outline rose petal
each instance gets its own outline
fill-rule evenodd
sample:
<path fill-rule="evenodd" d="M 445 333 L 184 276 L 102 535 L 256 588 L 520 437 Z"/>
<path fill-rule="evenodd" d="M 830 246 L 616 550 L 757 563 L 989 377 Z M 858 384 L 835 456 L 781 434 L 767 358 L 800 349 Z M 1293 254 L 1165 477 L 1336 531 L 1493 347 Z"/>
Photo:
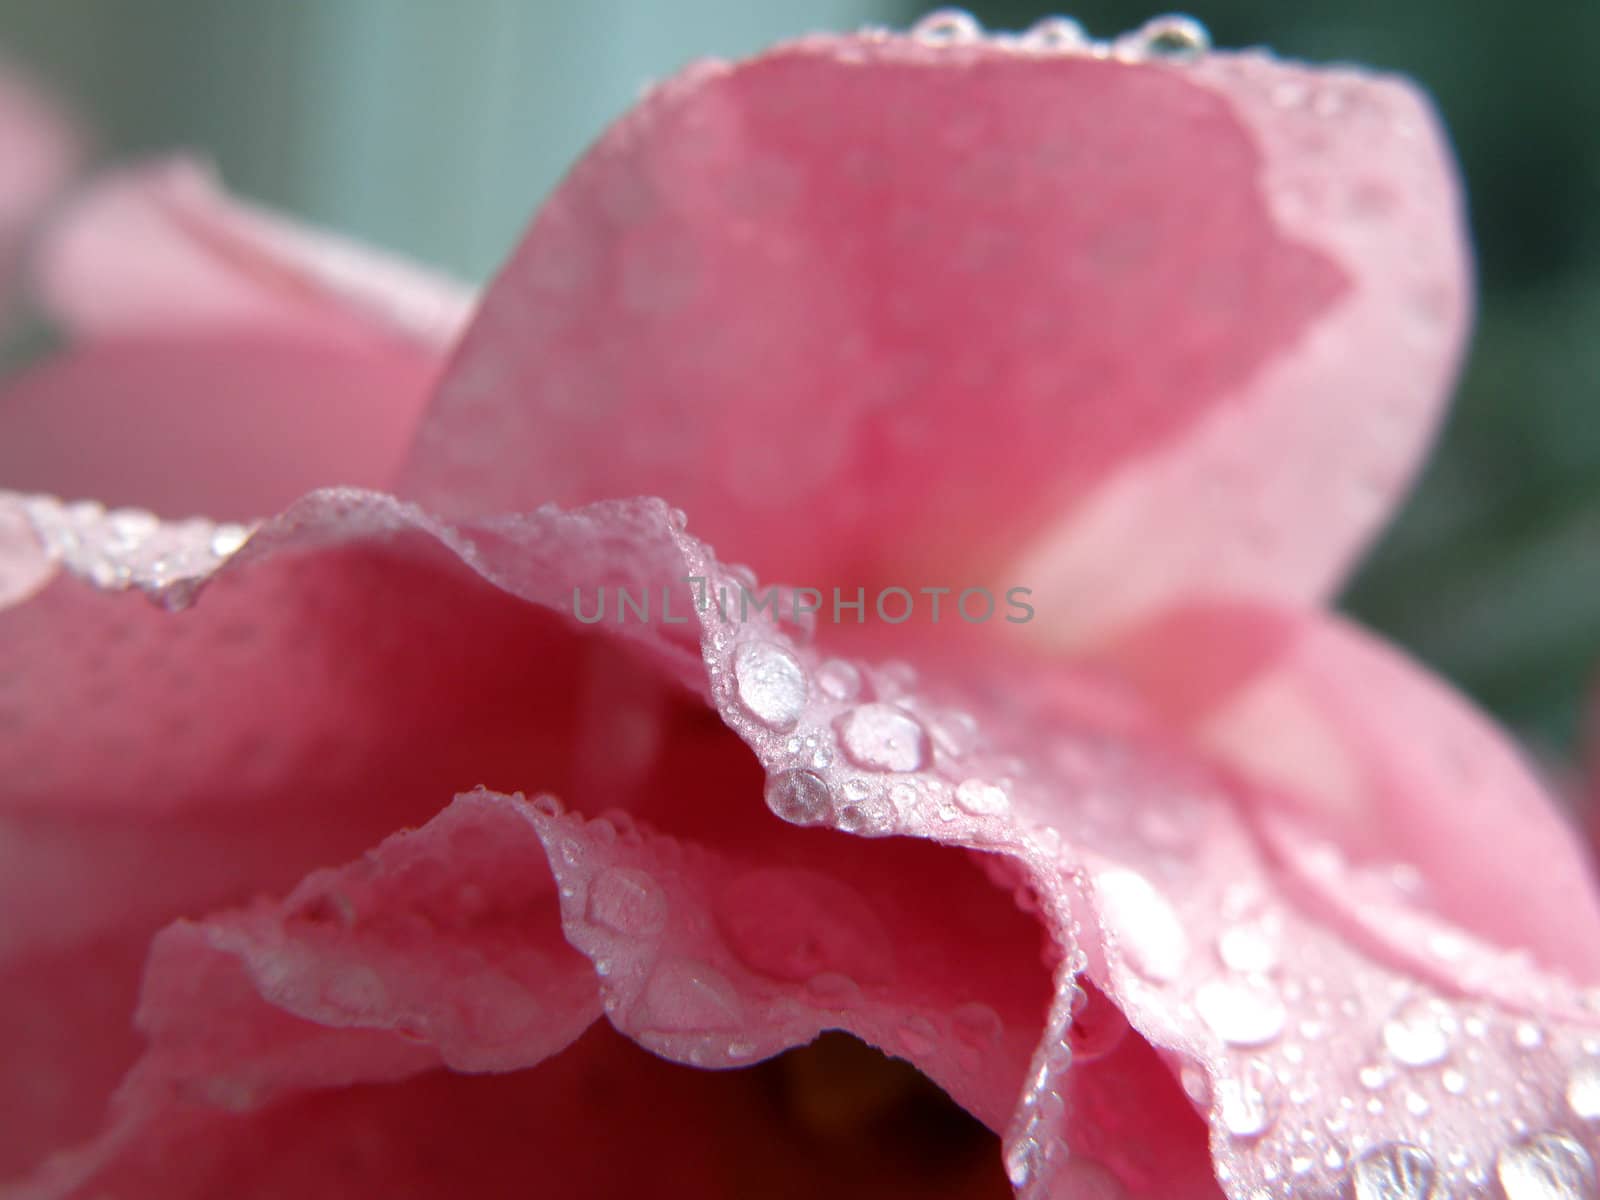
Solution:
<path fill-rule="evenodd" d="M 430 359 L 383 344 L 339 344 L 277 333 L 220 333 L 114 338 L 46 360 L 0 387 L 0 483 L 10 489 L 101 500 L 178 519 L 202 513 L 219 520 L 248 521 L 279 511 L 312 489 L 328 485 L 383 486 L 392 480 L 418 419 L 434 369 Z"/>
<path fill-rule="evenodd" d="M 930 665 L 922 681 L 906 668 L 831 662 L 768 614 L 730 625 L 712 607 L 697 615 L 704 666 L 697 686 L 677 626 L 619 625 L 599 673 L 642 699 L 601 735 L 547 728 L 565 749 L 520 769 L 555 773 L 579 795 L 604 780 L 628 807 L 682 836 L 680 860 L 657 839 L 610 823 L 617 850 L 596 823 L 568 819 L 554 847 L 567 928 L 588 954 L 613 955 L 626 929 L 594 929 L 590 905 L 603 867 L 648 872 L 681 911 L 619 958 L 619 1022 L 641 1036 L 668 1020 L 667 1052 L 690 1054 L 709 1020 L 728 1026 L 701 1049 L 726 1049 L 752 1005 L 787 928 L 800 949 L 854 964 L 873 956 L 870 924 L 837 919 L 862 894 L 873 919 L 896 918 L 896 896 L 927 886 L 890 833 L 982 850 L 989 877 L 1043 924 L 1055 944 L 1054 996 L 1007 1131 L 1007 1166 L 1024 1197 L 1045 1197 L 1056 1185 L 1195 1195 L 1193 1125 L 1181 1125 L 1141 1164 L 1104 1152 L 1127 1108 L 1110 1073 L 1145 1041 L 1207 1117 L 1216 1172 L 1230 1197 L 1273 1188 L 1290 1170 L 1298 1194 L 1331 1199 L 1386 1168 L 1369 1155 L 1422 1146 L 1441 1189 L 1470 1194 L 1493 1175 L 1530 1171 L 1585 1130 L 1571 1096 L 1600 1043 L 1594 999 L 1551 974 L 1509 991 L 1472 973 L 1443 986 L 1413 962 L 1347 933 L 1348 915 L 1268 855 L 1243 814 L 1263 800 L 1201 764 L 1158 723 L 1104 702 L 1095 681 L 1005 656 Z M 409 563 L 413 590 L 426 598 L 424 565 L 452 580 L 450 596 L 568 611 L 574 581 L 665 582 L 698 575 L 712 591 L 745 577 L 720 565 L 661 505 L 645 502 L 452 526 L 378 496 L 329 492 L 264 530 L 210 582 L 194 615 L 275 562 L 363 563 L 386 585 Z M 906 952 L 925 962 L 983 962 L 983 932 L 960 927 L 963 893 L 946 890 L 955 903 L 904 940 L 892 936 L 894 966 L 954 1021 L 938 979 L 982 979 L 955 967 L 928 980 L 905 969 Z M 735 868 L 802 872 L 754 957 L 749 979 L 727 954 L 741 928 L 719 908 L 732 886 L 739 914 L 764 910 L 733 885 Z M 706 692 L 767 774 L 768 807 L 786 820 L 865 835 L 856 851 L 809 857 L 800 847 L 823 832 L 761 833 L 750 759 L 695 714 Z M 544 684 L 579 694 L 554 642 L 540 641 Z M 518 626 L 491 604 L 465 626 L 516 641 Z M 418 695 L 402 674 L 384 676 L 397 704 L 385 714 L 391 737 L 406 727 L 393 714 Z M 588 726 L 618 695 L 608 683 L 577 702 Z M 490 743 L 470 748 L 472 762 L 514 762 Z M 327 714 L 361 734 L 362 703 Z M 654 912 L 625 887 L 615 912 Z M 987 1113 L 993 1102 L 952 1082 L 961 1097 Z M 377 629 L 342 636 L 345 657 Z M 1438 927 L 1470 943 L 1470 933 L 1439 918 Z M 631 680 L 653 677 L 668 686 L 640 691 Z M 319 622 L 296 614 L 301 638 Z M 732 987 L 694 968 L 713 966 Z M 822 884 L 804 872 L 840 872 Z"/>
<path fill-rule="evenodd" d="M 740 65 L 704 64 L 659 89 L 603 138 L 556 193 L 493 288 L 423 428 L 406 488 L 429 504 L 462 513 L 648 492 L 680 504 L 721 552 L 798 583 L 1051 585 L 1046 625 L 1059 634 L 1104 623 L 1103 593 L 1121 617 L 1181 588 L 1244 588 L 1297 598 L 1325 593 L 1403 483 L 1436 417 L 1464 326 L 1465 265 L 1458 203 L 1431 115 L 1407 85 L 1345 71 L 1313 72 L 1251 56 L 1208 55 L 1192 66 L 1115 60 L 994 43 L 943 46 L 879 34 L 799 41 Z M 1199 474 L 1223 482 L 1202 499 L 1189 486 Z"/>
<path fill-rule="evenodd" d="M 126 529 L 103 516 L 80 521 L 40 503 L 3 506 L 30 528 L 19 549 L 55 576 L 0 615 L 0 906 L 9 915 L 0 942 L 0 1059 L 30 1067 L 0 1074 L 0 1108 L 29 1113 L 0 1125 L 0 1163 L 8 1173 L 93 1130 L 109 1084 L 131 1063 L 137 1047 L 122 1033 L 149 937 L 166 921 L 286 889 L 313 867 L 350 858 L 397 828 L 423 823 L 455 790 L 481 780 L 513 788 L 540 780 L 564 786 L 589 771 L 574 754 L 572 701 L 594 668 L 588 647 L 561 622 L 491 587 L 390 500 L 364 505 L 338 493 L 318 497 L 258 533 L 239 555 L 173 556 L 190 574 L 146 574 Z M 606 577 L 629 543 L 626 520 L 556 518 L 511 547 L 517 570 L 532 574 L 563 562 L 589 578 Z M 135 595 L 98 592 L 92 580 L 108 586 L 140 582 L 178 603 L 206 579 L 205 604 L 176 618 Z M 52 566 L 30 532 L 37 521 L 66 571 Z M 570 604 L 570 591 L 548 581 L 547 605 Z M 172 528 L 140 525 L 135 533 L 159 543 Z M 656 691 L 681 695 L 680 685 L 656 676 Z M 585 754 L 615 753 L 598 741 Z"/>
<path fill-rule="evenodd" d="M 206 167 L 186 159 L 106 173 L 55 224 L 41 254 L 38 285 L 52 314 L 78 338 L 189 334 L 226 329 L 288 334 L 320 343 L 402 339 L 432 357 L 448 349 L 465 323 L 476 300 L 468 288 L 428 270 L 229 198 Z"/>
<path fill-rule="evenodd" d="M 629 1196 L 806 1200 L 822 1193 L 847 1198 L 975 1197 L 996 1194 L 980 1163 L 928 1160 L 867 1139 L 885 1132 L 875 1128 L 838 1144 L 820 1143 L 790 1118 L 771 1073 L 696 1071 L 670 1064 L 625 1042 L 602 1023 L 571 1048 L 533 1071 L 499 1075 L 457 1075 L 435 1071 L 396 1083 L 313 1092 L 254 1115 L 207 1114 L 134 1146 L 95 1180 L 97 1186 L 129 1200 L 198 1200 L 223 1193 L 246 1200 L 291 1194 L 313 1200 L 366 1196 L 520 1198 L 528 1195 Z"/>
<path fill-rule="evenodd" d="M 1337 897 L 1277 863 L 1283 841 L 1259 842 L 1248 818 L 1268 800 L 1202 764 L 1164 722 L 1137 723 L 1096 701 L 1091 681 L 1057 680 L 1063 669 L 991 655 L 931 669 L 927 679 L 857 665 L 864 687 L 839 688 L 846 673 L 768 622 L 726 629 L 711 619 L 704 646 L 712 676 L 735 681 L 714 691 L 724 720 L 747 740 L 774 781 L 811 771 L 815 785 L 769 790 L 769 805 L 795 819 L 863 832 L 928 837 L 1018 860 L 1018 903 L 1038 913 L 1060 948 L 1056 998 L 1007 1138 L 1007 1165 L 1024 1198 L 1075 1185 L 1061 1172 L 1118 1140 L 1093 1124 L 1121 1110 L 1068 1102 L 1116 1092 L 1115 1082 L 1089 1079 L 1117 1057 L 1101 1043 L 1114 1020 L 1076 1018 L 1081 969 L 1175 1072 L 1192 1075 L 1192 1101 L 1206 1113 L 1217 1177 L 1230 1197 L 1248 1197 L 1293 1183 L 1295 1195 L 1330 1198 L 1378 1186 L 1389 1163 L 1372 1155 L 1424 1154 L 1442 1192 L 1472 1194 L 1497 1172 L 1536 1171 L 1539 1155 L 1566 1153 L 1567 1139 L 1585 1137 L 1582 1083 L 1600 1053 L 1600 994 L 1532 966 L 1525 951 L 1493 957 L 1443 911 L 1429 929 L 1480 968 L 1443 978 L 1390 946 L 1347 936 L 1354 917 L 1389 916 L 1364 891 Z M 806 701 L 778 727 L 744 699 L 735 664 L 753 642 L 790 655 L 800 668 L 791 689 Z M 1177 1141 L 1139 1162 L 1111 1154 L 1098 1165 L 1125 1188 L 1179 1196 L 1197 1187 L 1190 1157 Z M 1461 743 L 1532 821 L 1546 811 L 1501 764 L 1502 750 L 1485 726 L 1453 727 Z M 1528 889 L 1496 892 L 1502 906 L 1539 908 L 1545 900 Z M 715 585 L 736 579 L 702 556 L 692 567 Z M 1503 833 L 1480 828 L 1476 854 L 1487 857 Z M 1413 695 L 1382 680 L 1362 694 Z M 1531 928 L 1522 913 L 1501 917 L 1504 928 Z M 817 745 L 836 751 L 826 767 L 816 767 Z M 1588 884 L 1567 892 L 1573 900 L 1593 903 Z M 763 702 L 772 676 L 751 676 Z"/>
<path fill-rule="evenodd" d="M 1449 687 L 1388 646 L 1337 618 L 1293 617 L 1294 639 L 1273 665 L 1206 719 L 1200 732 L 1207 744 L 1270 792 L 1261 814 L 1263 829 L 1327 902 L 1348 912 L 1369 934 L 1447 974 L 1466 964 L 1439 962 L 1411 923 L 1395 924 L 1392 908 L 1418 908 L 1486 942 L 1532 954 L 1542 967 L 1583 983 L 1600 984 L 1600 900 L 1594 870 L 1571 825 L 1510 741 Z M 1292 620 L 1287 614 L 1267 612 L 1260 619 L 1267 625 Z M 1530 978 L 1525 970 L 1500 981 L 1509 987 Z M 1248 622 L 1249 609 L 1234 616 Z"/>
<path fill-rule="evenodd" d="M 828 833 L 787 830 L 768 813 L 735 807 L 710 845 L 667 837 L 621 813 L 586 822 L 576 815 L 541 820 L 541 832 L 562 891 L 562 916 L 568 940 L 592 959 L 601 979 L 605 1010 L 614 1026 L 663 1057 L 698 1066 L 741 1065 L 808 1042 L 825 1029 L 843 1029 L 915 1065 L 978 1118 L 998 1130 L 1008 1119 L 1048 1000 L 1037 925 L 1020 915 L 974 864 L 928 846 L 900 840 L 878 846 Z M 664 821 L 676 816 L 682 800 L 654 807 Z"/>

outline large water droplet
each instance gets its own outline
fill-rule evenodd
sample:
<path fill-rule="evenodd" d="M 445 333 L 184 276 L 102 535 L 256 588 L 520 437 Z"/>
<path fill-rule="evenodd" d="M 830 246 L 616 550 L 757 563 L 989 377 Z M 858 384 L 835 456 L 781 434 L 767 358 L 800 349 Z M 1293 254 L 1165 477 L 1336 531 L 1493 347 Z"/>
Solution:
<path fill-rule="evenodd" d="M 1424 1066 L 1439 1062 L 1449 1052 L 1450 1036 L 1444 1024 L 1445 1015 L 1436 1003 L 1428 1000 L 1413 1000 L 1401 1007 L 1383 1026 L 1382 1035 L 1385 1048 L 1396 1061 L 1407 1066 Z"/>
<path fill-rule="evenodd" d="M 1212 1092 L 1221 1123 L 1228 1132 L 1239 1139 L 1258 1138 L 1273 1124 L 1280 1104 L 1278 1084 L 1270 1068 L 1261 1060 L 1251 1059 L 1236 1076 L 1219 1078 Z"/>
<path fill-rule="evenodd" d="M 927 737 L 922 727 L 913 717 L 890 705 L 872 703 L 859 706 L 840 718 L 838 731 L 845 753 L 860 766 L 876 770 L 906 772 L 917 770 L 925 763 L 927 754 Z"/>
<path fill-rule="evenodd" d="M 1501 1151 L 1496 1160 L 1496 1171 L 1507 1200 L 1596 1200 L 1595 1166 L 1591 1156 L 1576 1140 L 1563 1134 L 1543 1133 L 1525 1139 Z"/>
<path fill-rule="evenodd" d="M 1354 1200 L 1428 1200 L 1435 1195 L 1436 1170 L 1432 1158 L 1423 1150 L 1410 1144 L 1390 1143 L 1369 1149 L 1353 1162 L 1351 1179 Z"/>
<path fill-rule="evenodd" d="M 968 12 L 955 8 L 943 8 L 930 13 L 919 20 L 911 29 L 911 35 L 920 41 L 941 45 L 980 41 L 983 31 L 978 20 Z"/>
<path fill-rule="evenodd" d="M 1151 19 L 1134 35 L 1138 45 L 1147 55 L 1178 59 L 1191 59 L 1210 49 L 1210 36 L 1205 27 L 1193 18 L 1181 15 L 1168 15 Z"/>
<path fill-rule="evenodd" d="M 665 898 L 658 884 L 647 872 L 633 868 L 610 868 L 601 872 L 591 884 L 586 912 L 590 920 L 615 932 L 634 937 L 643 937 L 657 933 L 664 927 L 667 909 Z"/>
<path fill-rule="evenodd" d="M 1286 1012 L 1282 1001 L 1276 992 L 1264 986 L 1223 980 L 1214 980 L 1200 987 L 1194 1001 L 1197 1012 L 1219 1037 L 1232 1045 L 1253 1046 L 1266 1044 L 1280 1035 L 1286 1020 Z"/>
<path fill-rule="evenodd" d="M 1024 33 L 1021 40 L 1026 48 L 1040 50 L 1064 50 L 1081 48 L 1088 44 L 1089 39 L 1082 25 L 1076 20 L 1059 16 L 1054 16 L 1040 19 Z"/>
<path fill-rule="evenodd" d="M 1131 966 L 1143 976 L 1157 982 L 1170 982 L 1178 977 L 1187 959 L 1188 940 L 1182 923 L 1166 898 L 1141 874 L 1127 869 L 1113 869 L 1097 873 L 1094 878 L 1095 899 L 1109 932 Z"/>
<path fill-rule="evenodd" d="M 1600 1063 L 1592 1060 L 1575 1066 L 1569 1077 L 1565 1094 L 1568 1105 L 1572 1112 L 1582 1119 L 1592 1121 L 1600 1120 Z"/>
<path fill-rule="evenodd" d="M 804 711 L 807 695 L 806 674 L 795 656 L 781 646 L 761 641 L 749 641 L 740 645 L 734 656 L 734 675 L 740 701 L 749 712 L 768 727 L 781 730 L 792 728 Z"/>
<path fill-rule="evenodd" d="M 783 820 L 799 825 L 814 825 L 828 822 L 832 813 L 831 793 L 826 783 L 813 772 L 802 770 L 789 770 L 769 777 L 765 786 L 765 800 L 769 809 Z"/>
<path fill-rule="evenodd" d="M 656 968 L 646 988 L 642 1028 L 671 1032 L 704 1031 L 732 1028 L 740 1023 L 742 1006 L 734 987 L 721 973 L 706 965 L 682 960 L 665 962 Z"/>

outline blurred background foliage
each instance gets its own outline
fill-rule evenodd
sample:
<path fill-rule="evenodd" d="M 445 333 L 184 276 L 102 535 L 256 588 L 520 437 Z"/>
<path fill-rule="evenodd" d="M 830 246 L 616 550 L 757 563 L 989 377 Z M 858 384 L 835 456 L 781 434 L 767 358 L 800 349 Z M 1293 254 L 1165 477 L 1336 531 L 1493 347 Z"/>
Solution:
<path fill-rule="evenodd" d="M 1464 166 L 1479 258 L 1481 319 L 1455 414 L 1421 487 L 1347 596 L 1346 607 L 1445 671 L 1543 749 L 1569 753 L 1600 644 L 1600 351 L 1600 92 L 1594 72 L 1600 9 L 1596 0 L 1545 0 L 1527 5 L 1431 0 L 1210 0 L 1195 10 L 1221 46 L 1268 45 L 1287 57 L 1358 62 L 1412 74 L 1438 99 Z M 651 80 L 702 54 L 732 55 L 807 30 L 909 22 L 920 8 L 897 0 L 470 0 L 324 0 L 292 4 L 241 0 L 0 0 L 0 43 L 75 100 L 110 158 L 188 146 L 213 156 L 235 190 L 477 279 L 485 278 L 572 157 Z M 1135 26 L 1159 11 L 1129 0 L 1083 0 L 1069 13 L 1104 38 Z M 1020 29 L 1048 12 L 1007 0 L 973 8 L 990 27 Z"/>

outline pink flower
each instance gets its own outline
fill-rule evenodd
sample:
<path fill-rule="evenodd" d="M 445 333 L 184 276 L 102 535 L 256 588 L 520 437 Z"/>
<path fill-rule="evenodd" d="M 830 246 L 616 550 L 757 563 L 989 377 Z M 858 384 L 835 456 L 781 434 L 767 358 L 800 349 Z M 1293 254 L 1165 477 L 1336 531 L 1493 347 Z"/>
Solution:
<path fill-rule="evenodd" d="M 575 167 L 482 299 L 228 201 L 177 163 L 102 180 L 53 227 L 40 262 L 40 293 L 72 341 L 0 396 L 0 515 L 10 607 L 0 614 L 1 1167 L 20 1197 L 957 1194 L 972 1181 L 835 1156 L 776 1124 L 744 1067 L 837 1028 L 909 1061 L 1002 1138 L 1019 1196 L 1592 1197 L 1600 1115 L 1600 899 L 1586 854 L 1504 737 L 1441 682 L 1320 606 L 1404 488 L 1439 416 L 1468 323 L 1468 258 L 1453 172 L 1429 106 L 1403 81 L 1236 54 L 1161 57 L 1154 37 L 1091 52 L 1055 24 L 1007 42 L 942 17 L 912 36 L 811 37 L 741 64 L 702 63 L 656 89 Z M 796 592 L 727 619 L 694 597 L 765 595 L 738 561 L 823 599 L 821 618 L 796 614 Z M 1033 620 L 964 619 L 958 593 L 1020 588 Z M 606 587 L 652 598 L 652 619 L 579 619 Z"/>

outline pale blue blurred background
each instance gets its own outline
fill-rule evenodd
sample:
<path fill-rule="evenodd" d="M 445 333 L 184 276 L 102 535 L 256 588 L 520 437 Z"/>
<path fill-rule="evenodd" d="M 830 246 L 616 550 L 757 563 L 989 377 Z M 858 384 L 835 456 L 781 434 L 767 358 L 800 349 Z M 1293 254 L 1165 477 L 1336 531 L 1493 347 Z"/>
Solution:
<path fill-rule="evenodd" d="M 197 147 L 217 161 L 234 189 L 418 256 L 471 278 L 486 277 L 508 249 L 535 205 L 589 140 L 630 104 L 646 81 L 670 74 L 695 56 L 747 54 L 780 37 L 821 29 L 855 28 L 886 9 L 873 1 L 672 0 L 669 4 L 598 0 L 569 4 L 519 0 L 0 0 L 0 46 L 42 69 L 82 104 L 114 154 L 163 147 Z"/>
<path fill-rule="evenodd" d="M 1294 58 L 1354 60 L 1412 74 L 1437 98 L 1466 172 L 1480 269 L 1480 323 L 1455 416 L 1421 488 L 1345 600 L 1350 609 L 1456 679 L 1536 744 L 1569 754 L 1600 651 L 1600 90 L 1593 64 L 1600 41 L 1600 0 L 1529 0 L 1516 6 L 1426 0 L 1193 0 L 1219 45 L 1268 45 Z M 0 0 L 0 43 L 76 99 L 112 157 L 189 145 L 216 159 L 235 190 L 473 278 L 487 276 L 566 165 L 647 83 L 704 54 L 735 55 L 807 30 L 908 23 L 923 7 L 903 0 L 195 0 Z M 1082 0 L 1070 8 L 1095 36 L 1114 36 L 1161 10 L 1139 0 Z M 1049 11 L 1026 0 L 984 0 L 971 6 L 988 24 L 1017 29 Z"/>

